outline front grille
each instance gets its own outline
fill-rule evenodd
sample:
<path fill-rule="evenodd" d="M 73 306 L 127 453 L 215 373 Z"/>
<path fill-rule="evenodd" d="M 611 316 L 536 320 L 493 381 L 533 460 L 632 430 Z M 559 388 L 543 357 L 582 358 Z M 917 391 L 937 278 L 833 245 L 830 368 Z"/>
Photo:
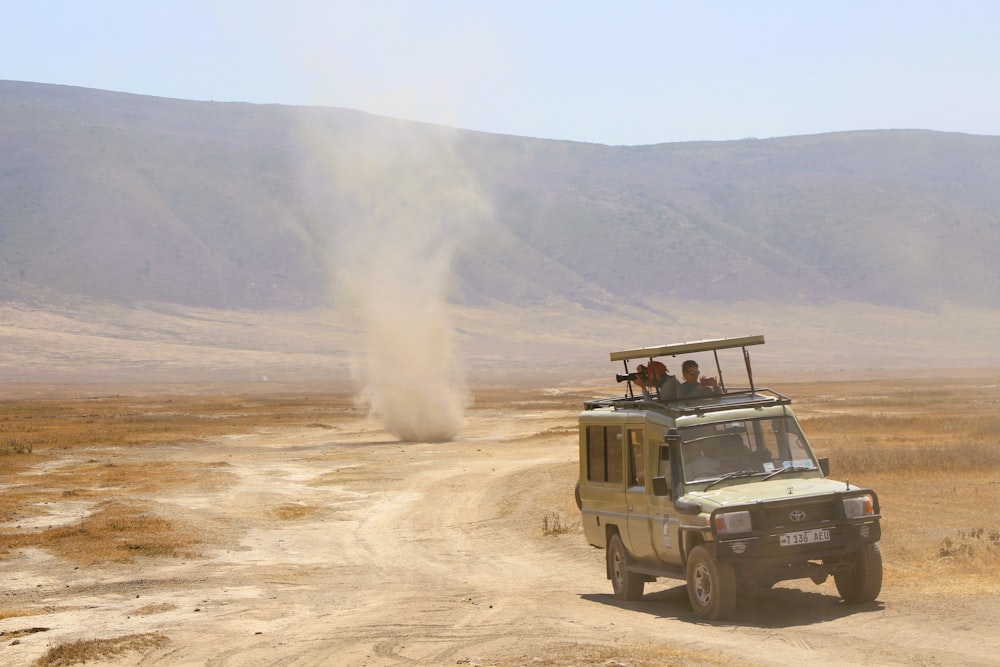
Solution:
<path fill-rule="evenodd" d="M 765 504 L 763 510 L 765 529 L 790 529 L 822 523 L 836 521 L 841 518 L 839 498 L 814 500 L 804 499 L 799 502 L 788 503 L 784 502 L 779 505 Z"/>

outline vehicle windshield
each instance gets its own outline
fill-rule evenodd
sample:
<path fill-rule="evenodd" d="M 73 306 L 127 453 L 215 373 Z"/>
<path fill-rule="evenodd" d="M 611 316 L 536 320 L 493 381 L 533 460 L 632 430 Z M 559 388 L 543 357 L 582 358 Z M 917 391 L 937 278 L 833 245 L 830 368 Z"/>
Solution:
<path fill-rule="evenodd" d="M 777 417 L 698 425 L 680 429 L 682 440 L 682 459 L 686 481 L 715 480 L 723 476 L 738 477 L 765 476 L 780 470 L 812 470 L 818 467 L 812 450 L 793 417 Z"/>

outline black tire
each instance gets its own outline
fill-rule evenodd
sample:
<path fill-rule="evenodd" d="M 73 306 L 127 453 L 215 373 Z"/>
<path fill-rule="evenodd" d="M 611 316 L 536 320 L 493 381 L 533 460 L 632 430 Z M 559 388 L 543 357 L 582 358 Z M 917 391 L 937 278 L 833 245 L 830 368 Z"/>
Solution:
<path fill-rule="evenodd" d="M 880 593 L 883 575 L 882 559 L 878 545 L 873 543 L 863 547 L 849 556 L 847 560 L 851 565 L 850 569 L 843 573 L 834 575 L 835 583 L 838 591 L 845 603 L 854 604 L 874 601 Z"/>
<path fill-rule="evenodd" d="M 629 571 L 631 559 L 619 535 L 615 533 L 609 541 L 606 552 L 608 572 L 612 582 L 615 597 L 620 600 L 635 601 L 642 599 L 645 581 L 642 576 Z"/>
<path fill-rule="evenodd" d="M 575 495 L 575 499 L 578 509 L 582 510 L 582 501 L 579 481 L 577 481 L 575 486 L 575 490 L 574 495 Z"/>
<path fill-rule="evenodd" d="M 737 590 L 735 574 L 731 564 L 715 560 L 704 546 L 699 545 L 693 548 L 688 557 L 686 572 L 689 600 L 696 615 L 703 619 L 712 620 L 722 619 L 731 615 L 735 609 L 737 598 Z"/>

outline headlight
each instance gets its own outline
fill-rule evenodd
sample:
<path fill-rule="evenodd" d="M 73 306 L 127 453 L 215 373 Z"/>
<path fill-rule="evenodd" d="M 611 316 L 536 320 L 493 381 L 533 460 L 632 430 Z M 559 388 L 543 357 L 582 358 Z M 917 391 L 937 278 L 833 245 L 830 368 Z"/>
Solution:
<path fill-rule="evenodd" d="M 717 533 L 721 534 L 742 533 L 750 532 L 752 528 L 750 514 L 748 511 L 737 511 L 733 512 L 718 513 L 715 517 L 715 526 Z"/>
<path fill-rule="evenodd" d="M 848 519 L 857 518 L 857 517 L 874 515 L 874 502 L 870 493 L 865 495 L 847 498 L 843 499 L 845 514 Z"/>

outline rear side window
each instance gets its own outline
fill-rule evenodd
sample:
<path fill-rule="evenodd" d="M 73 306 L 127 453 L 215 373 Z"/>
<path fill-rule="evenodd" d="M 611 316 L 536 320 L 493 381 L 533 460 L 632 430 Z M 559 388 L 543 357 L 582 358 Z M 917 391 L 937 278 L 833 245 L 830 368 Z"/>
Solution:
<path fill-rule="evenodd" d="M 630 457 L 629 487 L 645 487 L 644 432 L 640 429 L 627 429 Z"/>
<path fill-rule="evenodd" d="M 607 426 L 588 426 L 586 431 L 587 437 L 588 481 L 621 483 L 624 479 L 623 470 L 623 440 L 621 427 Z"/>

